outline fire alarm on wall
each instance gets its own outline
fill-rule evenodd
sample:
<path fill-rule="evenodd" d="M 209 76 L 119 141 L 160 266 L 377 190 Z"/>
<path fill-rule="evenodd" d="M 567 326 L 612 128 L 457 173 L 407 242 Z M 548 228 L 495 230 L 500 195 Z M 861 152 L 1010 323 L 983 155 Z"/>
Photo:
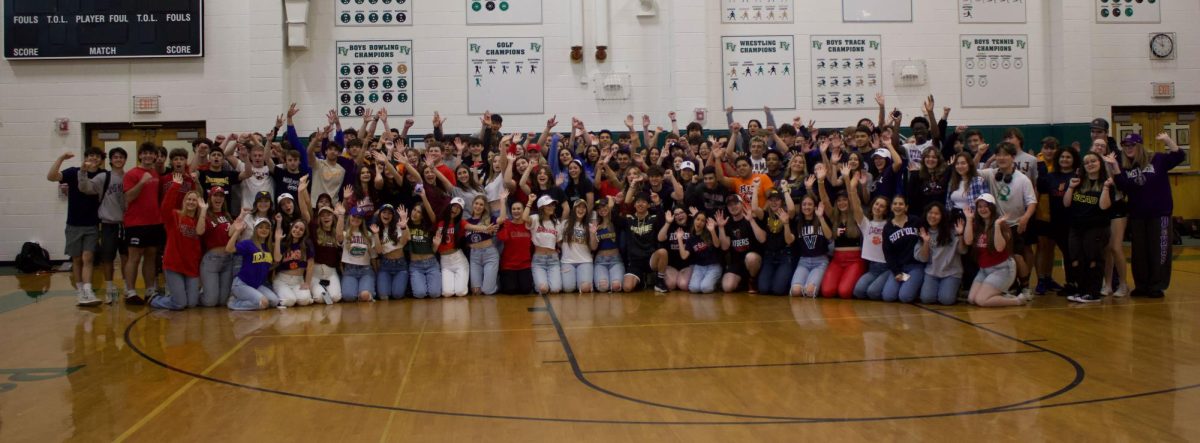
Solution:
<path fill-rule="evenodd" d="M 61 135 L 69 134 L 70 122 L 69 118 L 59 118 L 55 120 L 56 131 Z"/>

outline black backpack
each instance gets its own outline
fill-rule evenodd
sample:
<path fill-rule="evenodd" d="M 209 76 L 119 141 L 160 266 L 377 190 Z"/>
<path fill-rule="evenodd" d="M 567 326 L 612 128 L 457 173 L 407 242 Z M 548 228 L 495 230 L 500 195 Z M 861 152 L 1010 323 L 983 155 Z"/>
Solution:
<path fill-rule="evenodd" d="M 52 269 L 53 265 L 50 260 L 49 253 L 37 243 L 33 242 L 25 242 L 16 258 L 15 263 L 17 269 L 23 273 L 35 273 L 48 271 Z"/>

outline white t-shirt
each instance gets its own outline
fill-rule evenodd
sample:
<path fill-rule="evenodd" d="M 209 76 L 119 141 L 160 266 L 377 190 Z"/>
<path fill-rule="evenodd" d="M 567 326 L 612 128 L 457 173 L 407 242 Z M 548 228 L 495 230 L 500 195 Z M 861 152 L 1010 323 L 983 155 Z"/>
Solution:
<path fill-rule="evenodd" d="M 924 143 L 919 145 L 911 144 L 904 144 L 903 147 L 907 155 L 909 170 L 916 166 L 918 169 L 921 163 L 924 150 L 929 147 L 933 146 L 933 140 L 928 140 Z"/>
<path fill-rule="evenodd" d="M 1028 178 L 1030 182 L 1036 183 L 1038 176 L 1038 170 L 1037 166 L 1039 162 L 1036 157 L 1021 150 L 1014 158 L 1014 164 L 1017 170 L 1023 173 Z"/>
<path fill-rule="evenodd" d="M 547 220 L 544 224 L 537 213 L 530 216 L 533 227 L 531 228 L 532 234 L 532 244 L 536 247 L 551 249 L 557 249 L 557 244 L 561 241 L 563 227 L 565 223 L 562 220 L 556 223 Z"/>
<path fill-rule="evenodd" d="M 312 165 L 311 194 L 313 207 L 315 208 L 321 194 L 329 194 L 335 203 L 341 200 L 341 187 L 344 179 L 345 171 L 343 167 L 336 163 L 331 165 L 325 160 L 319 160 Z"/>
<path fill-rule="evenodd" d="M 971 203 L 969 193 L 969 189 L 970 183 L 966 180 L 962 180 L 958 189 L 951 191 L 950 196 L 950 200 L 953 205 L 953 209 L 957 209 L 962 210 L 972 204 Z"/>
<path fill-rule="evenodd" d="M 589 236 L 588 227 L 582 223 L 577 223 L 572 232 L 567 233 L 563 232 L 561 263 L 566 264 L 592 263 L 592 253 L 588 242 Z"/>
<path fill-rule="evenodd" d="M 884 228 L 888 220 L 874 221 L 865 216 L 859 223 L 859 228 L 864 238 L 861 255 L 863 259 L 877 263 L 885 263 L 886 259 L 883 250 L 883 238 Z"/>
<path fill-rule="evenodd" d="M 371 238 L 356 231 L 346 233 L 343 243 L 342 261 L 346 264 L 365 266 L 370 266 L 373 255 L 373 243 Z"/>
<path fill-rule="evenodd" d="M 996 200 L 999 215 L 1005 219 L 1009 226 L 1015 226 L 1019 223 L 1019 219 L 1023 216 L 1028 205 L 1037 204 L 1037 197 L 1031 181 L 1027 176 L 1018 170 L 1014 171 L 1013 177 L 1010 183 L 994 180 L 998 169 L 987 169 L 979 172 L 981 176 L 989 183 L 992 194 Z"/>
<path fill-rule="evenodd" d="M 756 159 L 750 156 L 750 160 L 752 168 L 752 173 L 761 174 L 767 174 L 768 170 L 766 161 L 764 157 Z"/>
<path fill-rule="evenodd" d="M 273 188 L 273 180 L 269 166 L 252 167 L 246 162 L 239 162 L 237 170 L 239 174 L 243 173 L 248 167 L 252 170 L 251 175 L 246 179 L 241 181 L 241 191 L 242 207 L 247 208 L 252 208 L 254 203 L 255 198 L 258 192 L 265 191 L 272 193 L 272 197 L 274 197 Z"/>
<path fill-rule="evenodd" d="M 497 177 L 487 184 L 485 185 L 484 189 L 486 197 L 489 202 L 494 202 L 500 200 L 502 191 L 504 190 L 503 175 L 497 175 Z"/>

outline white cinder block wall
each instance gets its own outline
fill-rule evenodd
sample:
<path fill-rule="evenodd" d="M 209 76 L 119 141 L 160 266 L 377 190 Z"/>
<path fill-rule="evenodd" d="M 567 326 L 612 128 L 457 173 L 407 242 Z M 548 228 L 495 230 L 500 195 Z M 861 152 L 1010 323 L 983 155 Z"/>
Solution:
<path fill-rule="evenodd" d="M 1162 24 L 1095 25 L 1094 0 L 1028 0 L 1027 24 L 958 24 L 954 0 L 914 0 L 913 23 L 841 24 L 840 1 L 813 2 L 796 0 L 796 23 L 785 25 L 721 25 L 718 0 L 659 0 L 657 17 L 636 18 L 637 0 L 611 0 L 609 61 L 600 65 L 594 61 L 593 19 L 585 20 L 585 63 L 569 64 L 567 1 L 545 0 L 542 25 L 465 26 L 466 0 L 415 1 L 412 27 L 334 27 L 333 1 L 313 0 L 309 17 L 310 49 L 286 51 L 281 1 L 206 0 L 206 56 L 202 59 L 0 62 L 0 190 L 0 261 L 12 260 L 24 240 L 38 240 L 60 259 L 65 203 L 57 197 L 57 186 L 44 181 L 45 170 L 60 152 L 79 149 L 84 142 L 81 123 L 206 120 L 210 133 L 260 130 L 291 101 L 299 102 L 302 112 L 297 122 L 303 134 L 324 123 L 323 113 L 334 106 L 334 41 L 341 39 L 413 39 L 415 48 L 414 134 L 428 131 L 434 109 L 448 118 L 448 132 L 466 132 L 478 128 L 478 115 L 466 115 L 466 38 L 471 37 L 545 37 L 545 115 L 505 115 L 506 130 L 540 130 L 549 116 L 557 113 L 562 130 L 574 115 L 585 120 L 592 130 L 621 128 L 625 114 L 650 114 L 655 124 L 667 126 L 666 112 L 679 110 L 681 125 L 690 120 L 692 108 L 708 108 L 707 128 L 723 128 L 719 47 L 721 35 L 796 34 L 797 110 L 776 110 L 781 122 L 797 114 L 827 127 L 843 126 L 873 111 L 810 111 L 808 37 L 819 34 L 880 34 L 883 38 L 884 90 L 890 106 L 900 106 L 911 117 L 926 94 L 934 93 L 940 106 L 953 106 L 952 121 L 957 124 L 1028 124 L 1085 122 L 1117 105 L 1200 104 L 1200 32 L 1191 25 L 1200 21 L 1200 4 L 1194 1 L 1164 0 Z M 1031 42 L 1030 108 L 959 109 L 958 34 L 1028 34 Z M 596 71 L 631 73 L 634 93 L 629 101 L 596 101 L 586 80 Z M 891 60 L 925 59 L 930 82 L 922 87 L 898 88 L 891 86 Z M 1176 31 L 1178 58 L 1172 62 L 1152 62 L 1147 58 L 1149 32 Z M 131 113 L 132 94 L 161 94 L 162 113 L 148 116 Z M 1167 101 L 1150 99 L 1149 81 L 1176 81 L 1177 97 Z M 61 116 L 73 121 L 70 135 L 58 136 L 52 122 Z M 757 112 L 739 112 L 738 119 L 757 117 Z M 585 11 L 592 12 L 592 0 L 585 0 Z M 395 116 L 397 127 L 408 117 Z"/>

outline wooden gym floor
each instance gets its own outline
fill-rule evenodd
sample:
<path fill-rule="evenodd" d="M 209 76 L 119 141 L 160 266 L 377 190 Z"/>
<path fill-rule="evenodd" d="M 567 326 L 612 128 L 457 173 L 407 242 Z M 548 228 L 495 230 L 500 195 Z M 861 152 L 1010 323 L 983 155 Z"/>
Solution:
<path fill-rule="evenodd" d="M 1073 306 L 1055 295 L 1042 296 L 1029 307 L 990 309 L 757 296 L 668 294 L 477 297 L 350 304 L 240 313 L 217 308 L 153 313 L 142 307 L 76 308 L 66 275 L 0 278 L 0 327 L 0 441 L 247 441 L 760 441 L 971 440 L 1131 441 L 1200 440 L 1200 249 L 1186 248 L 1177 262 L 1167 299 L 1110 299 L 1098 305 Z"/>

